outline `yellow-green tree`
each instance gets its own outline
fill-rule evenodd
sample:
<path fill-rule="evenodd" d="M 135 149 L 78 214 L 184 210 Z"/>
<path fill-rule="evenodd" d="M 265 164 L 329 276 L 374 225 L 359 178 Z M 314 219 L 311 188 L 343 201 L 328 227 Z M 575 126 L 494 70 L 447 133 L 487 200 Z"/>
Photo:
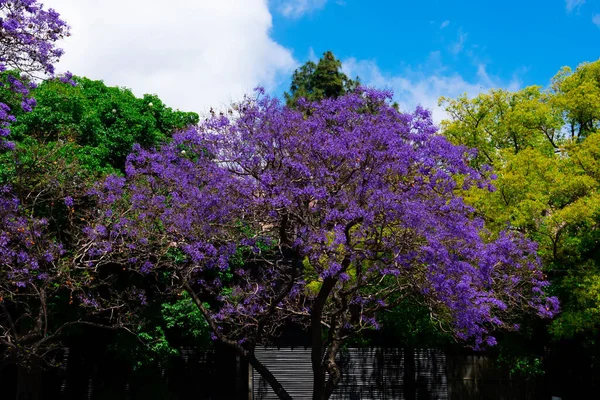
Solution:
<path fill-rule="evenodd" d="M 516 154 L 528 148 L 534 148 L 550 153 L 559 147 L 562 137 L 561 128 L 563 124 L 561 112 L 551 100 L 551 95 L 542 91 L 541 86 L 531 86 L 516 92 L 511 92 L 500 89 L 494 89 L 470 99 L 464 94 L 455 99 L 441 98 L 440 102 L 445 108 L 451 119 L 442 122 L 442 128 L 445 135 L 455 142 L 479 150 L 475 162 L 479 165 L 487 164 L 494 166 L 510 154 Z"/>
<path fill-rule="evenodd" d="M 592 63 L 583 63 L 573 72 L 569 67 L 565 67 L 552 79 L 552 103 L 563 112 L 564 120 L 570 139 L 575 140 L 581 140 L 593 133 L 597 132 L 600 126 L 600 60 Z"/>
<path fill-rule="evenodd" d="M 574 72 L 565 67 L 555 76 L 549 89 L 533 86 L 514 92 L 503 90 L 492 90 L 472 98 L 463 95 L 456 99 L 441 98 L 440 102 L 451 117 L 442 123 L 442 132 L 455 143 L 478 149 L 478 153 L 472 162 L 483 171 L 487 171 L 485 164 L 492 166 L 497 177 L 493 184 L 497 190 L 493 193 L 475 188 L 464 195 L 484 216 L 493 234 L 507 227 L 524 233 L 539 243 L 539 254 L 553 283 L 552 289 L 561 299 L 563 313 L 551 324 L 550 330 L 556 339 L 580 335 L 590 337 L 600 330 L 600 232 L 598 223 L 600 214 L 600 72 L 600 61 L 582 64 Z"/>

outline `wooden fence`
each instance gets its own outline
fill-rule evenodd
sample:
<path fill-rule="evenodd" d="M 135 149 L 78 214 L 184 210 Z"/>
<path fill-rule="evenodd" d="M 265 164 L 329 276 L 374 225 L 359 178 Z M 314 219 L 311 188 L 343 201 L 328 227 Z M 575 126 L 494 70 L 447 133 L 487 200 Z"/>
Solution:
<path fill-rule="evenodd" d="M 573 352 L 564 351 L 562 355 L 550 357 L 545 377 L 537 380 L 518 378 L 500 368 L 486 355 L 457 350 L 382 348 L 345 349 L 338 356 L 343 373 L 342 382 L 331 399 L 340 400 L 394 399 L 403 400 L 549 400 L 555 395 L 563 400 L 571 400 L 599 397 L 585 395 L 597 391 L 600 371 L 588 363 L 565 362 L 576 360 Z M 25 393 L 19 400 L 221 400 L 266 400 L 275 398 L 267 384 L 233 353 L 221 348 L 209 351 L 198 351 L 193 348 L 182 348 L 179 355 L 167 366 L 144 371 L 137 371 L 101 346 L 93 347 L 72 348 L 66 354 L 63 368 L 42 373 L 39 396 Z M 310 399 L 312 384 L 309 349 L 302 347 L 289 348 L 262 348 L 257 350 L 257 357 L 267 365 L 295 399 Z M 6 368 L 0 371 L 0 399 L 15 399 L 18 376 L 16 368 Z"/>
<path fill-rule="evenodd" d="M 498 368 L 485 356 L 465 353 L 449 353 L 442 350 L 426 349 L 371 348 L 357 349 L 350 348 L 341 352 L 338 357 L 342 371 L 342 379 L 331 400 L 429 400 L 520 399 L 527 400 L 542 396 L 538 393 L 541 382 L 511 377 L 506 371 Z M 302 400 L 311 398 L 312 384 L 312 377 L 309 348 L 265 348 L 256 350 L 257 358 L 266 365 L 293 398 Z M 252 377 L 253 400 L 273 400 L 277 399 L 267 384 L 258 374 L 254 373 Z"/>

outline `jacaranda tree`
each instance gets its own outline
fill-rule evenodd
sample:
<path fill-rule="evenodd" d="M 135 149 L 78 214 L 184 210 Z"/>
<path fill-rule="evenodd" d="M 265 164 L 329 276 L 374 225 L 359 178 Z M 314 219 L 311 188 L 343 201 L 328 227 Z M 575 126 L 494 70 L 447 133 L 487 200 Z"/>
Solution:
<path fill-rule="evenodd" d="M 28 112 L 35 104 L 35 100 L 29 97 L 29 91 L 34 85 L 29 78 L 54 73 L 54 63 L 58 61 L 63 51 L 55 46 L 55 42 L 69 34 L 69 28 L 56 11 L 52 9 L 45 10 L 37 0 L 0 0 L 0 72 L 10 69 L 16 71 L 17 75 L 7 75 L 7 80 L 0 84 L 7 85 L 18 96 L 23 110 Z M 0 102 L 0 149 L 6 147 L 13 147 L 4 138 L 9 135 L 8 125 L 14 120 L 10 107 L 5 103 Z"/>
<path fill-rule="evenodd" d="M 19 398 L 36 400 L 42 392 L 40 370 L 61 365 L 66 336 L 81 331 L 83 326 L 107 328 L 114 330 L 127 329 L 138 324 L 136 307 L 146 302 L 139 288 L 130 282 L 130 274 L 116 274 L 111 271 L 90 269 L 80 263 L 76 256 L 77 240 L 91 210 L 89 206 L 93 204 L 86 195 L 89 185 L 86 174 L 75 156 L 59 146 L 31 146 L 29 156 L 19 167 L 19 177 L 10 187 L 0 185 L 0 370 L 10 366 L 18 370 L 17 389 Z"/>
<path fill-rule="evenodd" d="M 99 213 L 81 242 L 89 269 L 112 263 L 161 283 L 155 286 L 174 293 L 188 292 L 210 325 L 214 338 L 236 350 L 266 379 L 280 398 L 291 398 L 266 367 L 254 357 L 255 346 L 266 343 L 292 320 L 308 328 L 312 339 L 313 399 L 328 399 L 342 377 L 335 355 L 347 339 L 361 330 L 378 328 L 377 314 L 411 296 L 421 301 L 441 324 L 475 347 L 495 344 L 494 329 L 518 329 L 514 321 L 525 312 L 550 317 L 557 311 L 557 299 L 544 295 L 544 281 L 534 243 L 511 231 L 492 239 L 472 209 L 457 194 L 470 185 L 492 188 L 488 179 L 467 165 L 472 153 L 438 135 L 428 112 L 419 108 L 412 114 L 402 114 L 388 103 L 392 94 L 363 88 L 341 97 L 312 103 L 300 100 L 295 110 L 261 93 L 233 106 L 229 116 L 215 115 L 200 125 L 175 135 L 173 141 L 152 152 L 138 147 L 128 158 L 125 178 L 111 177 L 97 189 Z"/>
<path fill-rule="evenodd" d="M 111 292 L 117 290 L 119 301 L 126 299 L 129 286 L 113 274 L 98 275 L 84 268 L 78 268 L 73 247 L 77 232 L 86 215 L 86 204 L 84 175 L 77 159 L 68 154 L 68 147 L 63 143 L 45 146 L 30 143 L 26 160 L 14 152 L 18 167 L 7 164 L 11 157 L 3 157 L 0 163 L 0 171 L 3 180 L 0 185 L 0 370 L 8 365 L 18 366 L 17 398 L 37 399 L 42 391 L 39 370 L 49 364 L 57 365 L 56 351 L 62 347 L 60 337 L 74 325 L 115 326 L 136 313 L 125 309 L 137 303 L 111 302 Z M 68 34 L 68 27 L 54 10 L 46 10 L 35 0 L 0 0 L 0 84 L 4 87 L 0 96 L 0 151 L 11 150 L 16 146 L 7 139 L 10 124 L 15 121 L 15 115 L 30 112 L 35 104 L 30 92 L 36 79 L 53 75 L 55 63 L 63 52 L 54 45 L 58 40 Z M 35 165 L 36 169 L 29 169 L 30 175 L 19 176 L 19 180 L 4 180 L 13 170 L 27 171 L 20 167 Z M 140 303 L 142 299 L 137 292 L 128 292 Z M 69 73 L 60 80 L 73 84 Z M 114 309 L 124 311 L 115 316 Z M 109 317 L 103 320 L 102 313 Z M 101 297 L 95 289 L 102 291 Z"/>
<path fill-rule="evenodd" d="M 13 362 L 22 355 L 24 364 L 39 355 L 37 351 L 48 338 L 48 304 L 44 302 L 47 288 L 55 286 L 47 272 L 62 252 L 61 246 L 46 234 L 47 219 L 37 218 L 22 213 L 18 196 L 11 192 L 11 188 L 3 185 L 0 189 L 0 341 L 0 368 L 6 361 Z M 9 125 L 14 119 L 14 111 L 17 107 L 29 112 L 35 104 L 35 100 L 29 97 L 29 91 L 34 85 L 30 79 L 38 75 L 54 74 L 53 65 L 62 54 L 62 50 L 55 47 L 55 41 L 68 34 L 68 27 L 54 10 L 46 10 L 35 0 L 0 0 L 0 73 L 10 69 L 10 73 L 3 74 L 0 83 L 14 94 L 8 102 L 0 101 L 0 151 L 15 147 L 5 138 L 10 134 Z M 34 297 L 36 305 L 32 309 L 27 302 L 29 297 Z"/>

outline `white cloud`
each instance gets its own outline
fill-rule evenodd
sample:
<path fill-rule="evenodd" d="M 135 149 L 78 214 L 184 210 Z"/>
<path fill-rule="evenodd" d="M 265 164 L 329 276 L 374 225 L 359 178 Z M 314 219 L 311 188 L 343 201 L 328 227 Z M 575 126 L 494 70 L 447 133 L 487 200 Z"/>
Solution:
<path fill-rule="evenodd" d="M 592 22 L 599 27 L 600 27 L 600 14 L 594 14 L 592 18 Z"/>
<path fill-rule="evenodd" d="M 319 61 L 319 57 L 316 54 L 313 47 L 309 47 L 308 60 L 316 63 Z"/>
<path fill-rule="evenodd" d="M 407 69 L 400 75 L 394 75 L 383 73 L 374 61 L 364 60 L 358 60 L 351 58 L 343 61 L 343 70 L 349 76 L 360 76 L 363 84 L 380 88 L 388 88 L 394 90 L 394 100 L 398 102 L 401 110 L 406 111 L 412 111 L 418 104 L 432 111 L 433 120 L 437 123 L 447 117 L 445 111 L 438 105 L 438 101 L 441 96 L 455 98 L 464 93 L 471 97 L 475 96 L 492 88 L 497 88 L 501 87 L 510 90 L 517 90 L 521 85 L 516 76 L 508 83 L 488 74 L 484 65 L 480 63 L 477 67 L 476 79 L 470 81 L 455 73 L 449 72 L 441 63 L 439 52 L 430 53 L 427 65 L 436 65 L 435 69 L 426 73 L 418 70 Z"/>
<path fill-rule="evenodd" d="M 566 10 L 569 12 L 573 11 L 573 10 L 578 8 L 582 6 L 585 2 L 585 0 L 566 0 Z"/>
<path fill-rule="evenodd" d="M 60 44 L 66 52 L 57 68 L 59 72 L 69 70 L 75 74 L 104 80 L 106 84 L 131 88 L 136 95 L 155 93 L 169 106 L 188 111 L 206 112 L 210 106 L 220 108 L 240 98 L 259 84 L 269 89 L 276 87 L 279 82 L 290 74 L 297 65 L 290 51 L 274 41 L 270 36 L 272 20 L 266 0 L 172 0 L 167 4 L 158 0 L 45 0 L 45 5 L 56 9 L 72 27 L 72 35 Z"/>
<path fill-rule="evenodd" d="M 458 34 L 458 38 L 456 42 L 453 43 L 450 48 L 450 52 L 455 55 L 458 55 L 464 49 L 464 45 L 468 35 L 459 30 Z"/>
<path fill-rule="evenodd" d="M 325 6 L 328 0 L 277 0 L 273 1 L 277 4 L 277 8 L 285 17 L 292 18 L 299 18 L 313 11 L 321 9 Z M 345 2 L 338 2 L 339 5 L 345 5 Z"/>
<path fill-rule="evenodd" d="M 440 29 L 443 29 L 447 27 L 450 23 L 450 21 L 448 20 L 446 20 L 442 22 L 440 26 Z"/>

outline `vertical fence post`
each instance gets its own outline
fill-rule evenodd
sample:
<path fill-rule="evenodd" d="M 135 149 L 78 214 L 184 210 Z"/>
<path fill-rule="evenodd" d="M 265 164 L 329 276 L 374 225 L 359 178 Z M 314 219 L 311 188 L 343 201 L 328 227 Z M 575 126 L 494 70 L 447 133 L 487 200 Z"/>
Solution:
<path fill-rule="evenodd" d="M 62 363 L 61 368 L 63 376 L 62 377 L 60 388 L 60 395 L 63 400 L 66 396 L 67 385 L 68 379 L 68 363 L 70 348 L 65 346 L 64 350 L 64 354 Z"/>
<path fill-rule="evenodd" d="M 91 377 L 89 378 L 88 379 L 87 396 L 87 400 L 92 400 L 93 396 L 93 378 Z"/>
<path fill-rule="evenodd" d="M 253 368 L 248 362 L 248 368 L 247 385 L 248 389 L 247 396 L 247 400 L 253 400 Z"/>

